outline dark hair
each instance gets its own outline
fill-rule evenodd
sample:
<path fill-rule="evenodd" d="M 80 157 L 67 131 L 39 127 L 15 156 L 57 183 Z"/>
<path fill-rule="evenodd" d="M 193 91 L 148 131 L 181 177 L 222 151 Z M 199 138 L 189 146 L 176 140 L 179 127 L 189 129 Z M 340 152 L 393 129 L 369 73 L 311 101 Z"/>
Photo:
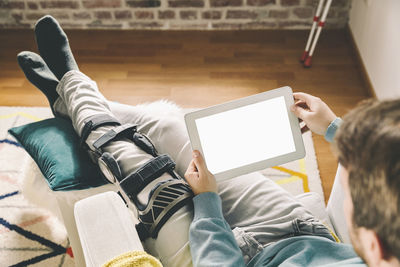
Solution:
<path fill-rule="evenodd" d="M 356 227 L 363 227 L 375 231 L 384 248 L 385 256 L 393 256 L 400 260 L 400 99 L 383 101 L 368 100 L 361 103 L 344 117 L 335 139 L 335 144 L 340 163 L 348 170 L 350 191 L 354 208 L 353 213 L 353 222 Z"/>

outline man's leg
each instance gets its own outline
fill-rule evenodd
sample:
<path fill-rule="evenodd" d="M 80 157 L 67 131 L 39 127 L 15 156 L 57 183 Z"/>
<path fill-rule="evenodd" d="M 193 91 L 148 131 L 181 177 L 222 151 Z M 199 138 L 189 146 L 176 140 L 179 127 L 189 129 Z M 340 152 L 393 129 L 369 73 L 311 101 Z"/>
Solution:
<path fill-rule="evenodd" d="M 131 123 L 138 124 L 138 130 L 149 137 L 155 145 L 160 154 L 167 154 L 171 156 L 177 164 L 176 169 L 177 173 L 183 178 L 191 159 L 191 147 L 187 133 L 182 110 L 177 106 L 170 102 L 161 101 L 143 105 L 131 106 L 109 102 L 110 108 L 115 116 L 124 123 Z"/>
<path fill-rule="evenodd" d="M 191 159 L 187 157 L 191 152 L 187 134 L 185 128 L 182 110 L 172 102 L 162 101 L 145 105 L 131 106 L 107 101 L 108 107 L 117 120 L 124 124 L 130 123 L 138 125 L 137 130 L 146 135 L 152 140 L 157 149 L 160 154 L 167 154 L 171 156 L 177 164 L 175 169 L 182 178 Z M 20 66 L 28 80 L 44 93 L 47 98 L 54 115 L 69 118 L 67 106 L 57 93 L 56 88 L 59 82 L 40 55 L 29 51 L 25 51 L 18 54 L 17 58 Z"/>
<path fill-rule="evenodd" d="M 166 266 L 186 266 L 191 265 L 190 251 L 188 247 L 188 238 L 187 231 L 182 229 L 188 229 L 188 226 L 192 219 L 192 211 L 190 207 L 182 207 L 175 215 L 170 218 L 160 231 L 157 239 L 147 239 L 145 242 L 146 251 L 160 258 Z M 164 107 L 169 110 L 165 115 L 169 115 L 175 119 L 171 120 L 165 120 L 154 114 L 150 114 L 155 110 L 150 106 L 138 106 L 136 107 L 108 102 L 112 112 L 122 124 L 131 123 L 139 124 L 138 130 L 143 131 L 155 138 L 162 135 L 161 132 L 150 131 L 151 128 L 169 130 L 171 126 L 175 125 L 176 117 L 180 115 L 178 108 L 163 102 Z M 18 60 L 27 78 L 35 85 L 49 98 L 48 93 L 53 91 L 56 92 L 56 88 L 59 82 L 56 78 L 52 79 L 51 86 L 47 86 L 49 82 L 47 78 L 54 76 L 41 57 L 35 53 L 29 52 L 23 52 L 18 55 Z M 69 118 L 67 107 L 57 93 L 57 97 L 56 101 L 49 101 L 50 105 L 53 105 L 55 116 L 61 116 Z M 183 138 L 179 138 L 176 140 L 168 140 L 170 144 L 174 144 Z M 167 146 L 171 149 L 161 149 L 159 152 L 164 153 L 171 150 L 172 146 Z M 163 146 L 156 144 L 158 149 Z M 170 239 L 172 234 L 175 239 Z M 41 66 L 39 69 L 34 66 Z M 162 138 L 157 140 L 164 140 Z M 31 80 L 35 77 L 34 81 Z"/>
<path fill-rule="evenodd" d="M 17 58 L 19 65 L 23 71 L 27 79 L 34 85 L 44 93 L 48 100 L 53 113 L 56 114 L 53 107 L 55 102 L 59 98 L 58 94 L 55 89 L 59 82 L 58 80 L 45 63 L 40 56 L 31 52 L 25 51 L 18 54 Z"/>
<path fill-rule="evenodd" d="M 98 90 L 96 83 L 75 69 L 69 69 L 68 64 L 62 68 L 57 68 L 56 71 L 62 78 L 57 87 L 57 92 L 67 108 L 67 112 L 78 135 L 82 136 L 88 119 L 98 116 L 114 117 L 105 99 Z M 116 129 L 115 125 L 106 124 L 108 125 L 101 125 L 89 132 L 85 141 L 91 151 L 104 153 L 107 152 L 115 159 L 119 166 L 121 172 L 121 176 L 125 177 L 134 173 L 142 166 L 153 160 L 153 156 L 145 152 L 137 146 L 128 137 L 123 137 L 111 140 L 100 147 L 96 145 L 109 136 L 105 134 L 112 132 Z M 158 251 L 152 252 L 157 256 L 167 265 L 169 263 L 174 265 L 178 262 L 191 262 L 188 246 L 187 237 L 188 228 L 192 217 L 192 213 L 190 207 L 186 206 L 179 210 L 169 218 L 169 223 L 165 224 L 158 233 L 158 236 L 154 242 L 148 242 L 152 245 L 161 247 Z M 41 33 L 36 35 L 39 48 L 41 52 L 51 51 L 51 56 L 58 58 L 73 58 L 72 54 L 60 56 L 56 53 L 70 53 L 61 41 L 59 34 L 63 33 L 57 22 L 50 17 L 46 17 L 37 23 L 35 33 Z M 162 191 L 168 184 L 177 182 L 171 176 L 170 172 L 164 172 L 157 178 L 139 190 L 137 196 L 133 196 L 138 202 L 134 201 L 136 206 L 145 206 L 147 202 L 150 202 L 150 196 L 155 195 L 160 196 L 164 192 L 173 192 L 171 191 Z M 53 36 L 57 41 L 48 43 L 40 41 L 42 35 Z M 57 50 L 57 47 L 52 47 L 52 43 L 61 44 L 62 49 Z M 157 218 L 156 214 L 157 210 L 153 208 L 151 216 Z M 137 181 L 128 183 L 136 188 Z M 170 197 L 172 194 L 165 193 L 163 196 Z M 174 234 L 174 239 L 172 242 L 170 236 Z M 167 247 L 160 246 L 163 242 Z M 54 71 L 49 63 L 50 70 Z M 121 185 L 126 180 L 121 180 Z M 156 198 L 157 201 L 162 198 Z M 163 188 L 160 192 L 159 188 Z"/>
<path fill-rule="evenodd" d="M 150 239 L 145 242 L 146 250 L 156 256 L 160 257 L 161 261 L 165 264 L 169 262 L 174 265 L 178 262 L 190 260 L 190 255 L 188 250 L 187 235 L 188 228 L 192 218 L 192 209 L 186 206 L 175 213 L 161 229 L 157 237 L 154 241 Z M 87 79 L 80 73 L 69 72 L 64 77 L 57 88 L 60 95 L 66 103 L 74 126 L 79 134 L 82 130 L 85 118 L 94 114 L 98 115 L 107 110 L 107 115 L 111 110 L 99 107 L 99 101 L 103 101 L 100 97 L 96 97 L 97 88 L 93 82 Z M 123 139 L 118 141 L 113 141 L 108 145 L 103 148 L 103 151 L 112 154 L 120 166 L 123 178 L 136 170 L 152 158 L 149 154 L 145 153 L 129 140 Z M 138 198 L 141 203 L 146 203 L 151 191 L 158 183 L 172 179 L 170 174 L 166 173 L 145 187 L 143 191 L 139 193 Z M 86 143 L 90 145 L 102 135 L 114 126 L 107 126 L 98 128 L 89 135 Z M 90 88 L 96 91 L 89 92 Z M 171 241 L 171 235 L 175 237 Z M 104 106 L 108 102 L 103 102 Z"/>
<path fill-rule="evenodd" d="M 35 32 L 36 42 L 38 47 L 39 53 L 58 80 L 61 80 L 65 73 L 71 70 L 79 70 L 78 66 L 75 60 L 70 48 L 68 39 L 66 35 L 62 29 L 58 24 L 55 19 L 50 16 L 45 16 L 36 23 L 35 28 Z M 36 27 L 39 23 L 41 27 Z M 58 27 L 53 27 L 56 23 Z M 49 32 L 53 33 L 50 36 Z"/>

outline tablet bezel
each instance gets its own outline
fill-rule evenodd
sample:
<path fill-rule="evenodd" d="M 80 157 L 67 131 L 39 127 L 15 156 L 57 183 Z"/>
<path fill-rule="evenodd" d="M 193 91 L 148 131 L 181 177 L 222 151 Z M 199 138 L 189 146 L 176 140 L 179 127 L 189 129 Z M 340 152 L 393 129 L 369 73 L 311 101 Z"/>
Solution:
<path fill-rule="evenodd" d="M 203 156 L 204 155 L 199 136 L 195 120 L 204 117 L 216 114 L 260 102 L 277 97 L 284 96 L 288 116 L 295 146 L 295 151 L 284 155 L 256 162 L 229 170 L 213 174 L 217 180 L 224 180 L 267 168 L 279 165 L 305 157 L 305 150 L 298 118 L 290 111 L 290 106 L 294 104 L 293 93 L 292 89 L 288 86 L 285 86 L 258 94 L 206 108 L 185 114 L 185 121 L 191 145 L 193 150 L 199 150 Z"/>

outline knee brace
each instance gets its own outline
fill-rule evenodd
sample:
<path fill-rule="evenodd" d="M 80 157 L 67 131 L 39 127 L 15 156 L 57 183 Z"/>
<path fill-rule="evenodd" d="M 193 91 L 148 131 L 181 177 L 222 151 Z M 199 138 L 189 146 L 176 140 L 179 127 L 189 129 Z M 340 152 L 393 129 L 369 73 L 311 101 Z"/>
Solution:
<path fill-rule="evenodd" d="M 116 126 L 104 134 L 91 144 L 95 150 L 88 149 L 90 155 L 93 160 L 98 163 L 100 169 L 105 178 L 118 186 L 121 190 L 121 195 L 126 203 L 132 203 L 136 206 L 137 216 L 140 223 L 136 226 L 139 236 L 142 241 L 149 237 L 156 238 L 160 229 L 171 216 L 182 207 L 187 204 L 191 203 L 193 193 L 188 184 L 174 171 L 175 167 L 175 162 L 167 155 L 158 155 L 157 151 L 149 138 L 142 134 L 137 132 L 136 125 L 131 124 L 121 125 L 116 119 L 109 116 L 102 115 L 90 118 L 85 124 L 81 134 L 81 142 L 84 144 L 91 131 L 97 128 L 106 125 Z M 117 162 L 110 153 L 102 152 L 102 147 L 112 141 L 116 140 L 125 137 L 132 141 L 145 152 L 154 157 L 132 173 L 124 177 Z M 138 201 L 137 195 L 150 183 L 165 173 L 169 173 L 172 178 L 159 183 L 150 191 L 148 204 L 143 205 Z"/>
<path fill-rule="evenodd" d="M 122 125 L 119 121 L 112 117 L 108 115 L 100 115 L 92 117 L 86 121 L 81 133 L 81 146 L 84 146 L 87 138 L 92 131 L 102 126 L 110 125 L 116 127 L 103 135 L 92 144 L 94 151 L 87 146 L 88 151 L 93 161 L 97 162 L 98 158 L 102 156 L 102 147 L 108 143 L 114 140 L 118 140 L 119 138 L 126 137 L 132 141 L 140 148 L 145 152 L 153 156 L 157 156 L 157 151 L 152 143 L 148 137 L 141 133 L 137 132 L 137 125 L 133 124 L 128 124 Z"/>

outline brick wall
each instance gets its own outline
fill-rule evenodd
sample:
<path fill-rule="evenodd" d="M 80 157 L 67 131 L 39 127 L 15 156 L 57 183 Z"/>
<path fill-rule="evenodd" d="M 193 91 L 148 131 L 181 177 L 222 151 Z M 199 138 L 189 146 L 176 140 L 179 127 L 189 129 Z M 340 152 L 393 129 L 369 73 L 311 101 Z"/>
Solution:
<path fill-rule="evenodd" d="M 218 29 L 308 29 L 312 21 L 318 0 L 0 0 L 0 28 L 27 28 L 32 27 L 37 19 L 46 14 L 52 14 L 66 28 L 77 28 L 81 29 L 90 28 L 144 29 L 207 29 L 211 30 Z M 334 28 L 342 28 L 347 24 L 350 5 L 351 0 L 333 0 L 327 22 L 327 27 Z"/>

